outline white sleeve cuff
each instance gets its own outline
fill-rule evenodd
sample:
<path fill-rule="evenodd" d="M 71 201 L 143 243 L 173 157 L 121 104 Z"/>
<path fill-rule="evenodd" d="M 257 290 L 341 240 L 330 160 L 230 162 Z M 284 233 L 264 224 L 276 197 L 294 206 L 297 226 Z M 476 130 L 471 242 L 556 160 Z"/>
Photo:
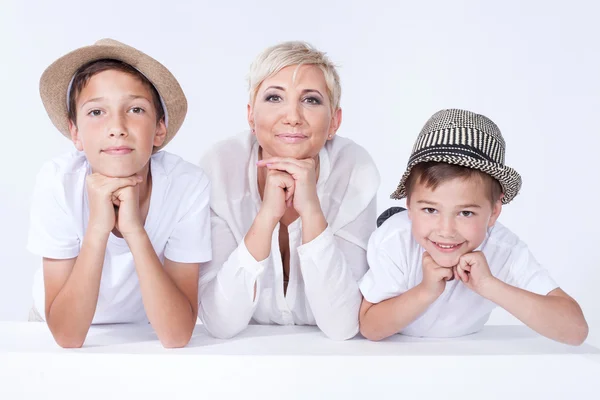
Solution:
<path fill-rule="evenodd" d="M 268 263 L 270 255 L 266 258 L 264 260 L 258 261 L 254 258 L 247 248 L 245 244 L 245 238 L 240 243 L 237 250 L 237 254 L 238 264 L 247 272 L 256 279 L 259 276 L 263 273 Z"/>
<path fill-rule="evenodd" d="M 184 263 L 201 263 L 210 261 L 212 257 L 212 253 L 210 249 L 197 251 L 183 251 L 179 250 L 167 249 L 165 252 L 165 258 L 175 262 Z"/>
<path fill-rule="evenodd" d="M 553 290 L 559 287 L 556 283 L 545 270 L 541 270 L 536 273 L 528 282 L 524 289 L 539 295 L 546 295 Z"/>
<path fill-rule="evenodd" d="M 80 250 L 79 246 L 75 246 L 61 249 L 55 248 L 51 248 L 43 245 L 39 243 L 34 243 L 31 239 L 27 246 L 27 250 L 33 254 L 46 258 L 59 259 L 69 259 L 77 257 L 79 254 Z"/>
<path fill-rule="evenodd" d="M 335 245 L 334 236 L 329 226 L 325 230 L 315 238 L 309 242 L 302 245 L 297 248 L 298 253 L 301 258 L 309 258 L 314 257 L 319 258 L 319 255 L 328 247 Z"/>
<path fill-rule="evenodd" d="M 382 296 L 381 290 L 378 293 L 376 286 L 377 286 L 371 270 L 368 270 L 365 274 L 359 281 L 359 288 L 364 298 L 370 303 L 375 304 L 387 299 L 386 297 Z"/>

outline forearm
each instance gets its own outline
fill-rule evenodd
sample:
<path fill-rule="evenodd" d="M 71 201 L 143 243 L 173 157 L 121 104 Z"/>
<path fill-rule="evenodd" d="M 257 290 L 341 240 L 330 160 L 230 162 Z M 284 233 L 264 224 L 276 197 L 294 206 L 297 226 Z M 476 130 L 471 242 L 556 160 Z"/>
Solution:
<path fill-rule="evenodd" d="M 370 340 L 381 340 L 399 332 L 419 317 L 437 298 L 432 296 L 421 285 L 417 285 L 403 294 L 383 301 L 368 307 L 368 302 L 363 301 L 363 304 L 360 315 L 360 331 L 363 336 Z"/>
<path fill-rule="evenodd" d="M 196 308 L 176 285 L 166 272 L 155 251 L 145 231 L 143 230 L 136 234 L 124 237 L 133 255 L 136 270 L 138 275 L 143 302 L 146 313 L 151 324 L 164 347 L 183 347 L 188 343 L 192 335 L 196 322 Z"/>
<path fill-rule="evenodd" d="M 298 251 L 305 289 L 305 293 L 316 323 L 323 332 L 332 339 L 343 340 L 354 337 L 358 332 L 358 314 L 362 297 L 350 263 L 363 263 L 366 270 L 366 261 L 364 251 L 356 246 L 354 256 L 343 253 L 330 230 L 327 230 L 310 242 L 299 247 Z"/>
<path fill-rule="evenodd" d="M 328 225 L 323 213 L 320 207 L 311 215 L 302 217 L 302 243 L 305 244 L 310 242 L 319 236 L 326 229 Z"/>
<path fill-rule="evenodd" d="M 220 338 L 229 338 L 236 335 L 246 328 L 255 311 L 258 300 L 255 294 L 256 287 L 260 291 L 260 279 L 265 269 L 265 263 L 258 263 L 245 247 L 245 243 L 243 241 L 229 256 L 225 262 L 219 266 L 215 277 L 205 282 L 201 279 L 199 295 L 200 299 L 199 312 L 200 318 L 211 335 Z"/>
<path fill-rule="evenodd" d="M 81 347 L 90 328 L 97 305 L 101 278 L 107 243 L 109 233 L 101 233 L 88 229 L 83 239 L 81 250 L 71 272 L 64 285 L 51 303 L 46 306 L 47 323 L 57 343 L 63 347 Z"/>
<path fill-rule="evenodd" d="M 587 336 L 588 327 L 580 307 L 574 300 L 565 297 L 549 295 L 540 295 L 512 286 L 494 278 L 482 291 L 483 296 L 503 308 L 539 334 L 560 342 L 573 345 L 581 345 Z"/>
<path fill-rule="evenodd" d="M 271 251 L 271 242 L 274 229 L 278 222 L 279 221 L 263 213 L 259 212 L 253 222 L 244 239 L 246 247 L 255 260 L 261 261 L 267 258 Z"/>

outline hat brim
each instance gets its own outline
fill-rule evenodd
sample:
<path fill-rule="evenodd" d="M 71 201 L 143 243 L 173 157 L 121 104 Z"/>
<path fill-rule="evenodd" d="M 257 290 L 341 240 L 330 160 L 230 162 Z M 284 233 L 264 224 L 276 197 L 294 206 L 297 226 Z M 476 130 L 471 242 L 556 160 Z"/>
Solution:
<path fill-rule="evenodd" d="M 496 179 L 501 185 L 504 195 L 502 199 L 502 204 L 509 204 L 519 192 L 522 184 L 521 176 L 511 167 L 499 165 L 491 162 L 462 157 L 455 157 L 447 155 L 430 155 L 418 159 L 409 164 L 396 190 L 392 193 L 390 197 L 398 200 L 406 197 L 406 190 L 405 183 L 413 167 L 419 163 L 428 162 L 441 162 L 476 169 L 485 173 Z"/>
<path fill-rule="evenodd" d="M 114 59 L 127 63 L 143 74 L 155 87 L 162 99 L 168 119 L 167 132 L 163 145 L 155 147 L 156 152 L 168 144 L 180 128 L 187 112 L 187 101 L 184 93 L 178 82 L 168 69 L 148 55 L 134 48 L 118 42 L 110 40 L 103 44 L 97 44 L 80 48 L 69 53 L 56 60 L 45 70 L 40 79 L 40 94 L 45 108 L 53 124 L 65 137 L 70 138 L 69 123 L 67 104 L 68 89 L 73 76 L 80 67 L 89 62 L 102 59 Z"/>

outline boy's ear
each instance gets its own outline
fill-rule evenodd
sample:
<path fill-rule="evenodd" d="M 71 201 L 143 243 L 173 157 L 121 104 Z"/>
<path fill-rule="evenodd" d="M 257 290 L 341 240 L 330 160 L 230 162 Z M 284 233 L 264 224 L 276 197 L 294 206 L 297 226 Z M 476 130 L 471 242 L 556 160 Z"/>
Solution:
<path fill-rule="evenodd" d="M 412 219 L 411 210 L 409 198 L 407 196 L 406 201 L 406 211 L 408 216 L 411 221 Z"/>
<path fill-rule="evenodd" d="M 503 193 L 498 200 L 493 204 L 492 211 L 488 225 L 488 228 L 490 228 L 494 225 L 501 213 L 502 209 L 502 199 L 505 195 Z"/>
<path fill-rule="evenodd" d="M 167 129 L 165 123 L 164 118 L 162 118 L 157 124 L 153 144 L 156 147 L 160 147 L 164 142 L 166 138 Z"/>
<path fill-rule="evenodd" d="M 70 118 L 69 121 L 69 129 L 71 137 L 71 139 L 73 142 L 75 146 L 78 151 L 83 151 L 83 145 L 76 125 Z"/>

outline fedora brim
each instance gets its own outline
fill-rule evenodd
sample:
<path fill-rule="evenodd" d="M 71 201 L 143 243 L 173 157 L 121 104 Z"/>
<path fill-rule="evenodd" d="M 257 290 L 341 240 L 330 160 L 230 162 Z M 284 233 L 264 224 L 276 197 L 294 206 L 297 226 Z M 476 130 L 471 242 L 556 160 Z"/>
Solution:
<path fill-rule="evenodd" d="M 406 189 L 405 184 L 413 167 L 419 163 L 428 162 L 441 162 L 476 169 L 489 175 L 496 179 L 501 185 L 504 195 L 502 199 L 502 204 L 509 204 L 519 192 L 522 184 L 521 176 L 511 167 L 499 165 L 491 162 L 464 157 L 454 157 L 450 155 L 438 155 L 425 156 L 413 161 L 407 168 L 401 179 L 397 189 L 392 193 L 390 197 L 398 200 L 406 197 Z"/>
<path fill-rule="evenodd" d="M 165 112 L 168 117 L 166 138 L 162 145 L 155 148 L 155 152 L 166 146 L 175 135 L 183 123 L 187 110 L 187 101 L 184 93 L 178 82 L 168 69 L 148 55 L 134 48 L 112 40 L 105 40 L 93 45 L 80 48 L 65 55 L 56 60 L 45 70 L 40 79 L 40 94 L 45 108 L 53 124 L 65 137 L 70 138 L 67 98 L 69 86 L 74 75 L 80 67 L 92 61 L 103 59 L 113 59 L 121 61 L 130 65 L 143 74 L 154 86 L 158 92 L 166 109 Z"/>

